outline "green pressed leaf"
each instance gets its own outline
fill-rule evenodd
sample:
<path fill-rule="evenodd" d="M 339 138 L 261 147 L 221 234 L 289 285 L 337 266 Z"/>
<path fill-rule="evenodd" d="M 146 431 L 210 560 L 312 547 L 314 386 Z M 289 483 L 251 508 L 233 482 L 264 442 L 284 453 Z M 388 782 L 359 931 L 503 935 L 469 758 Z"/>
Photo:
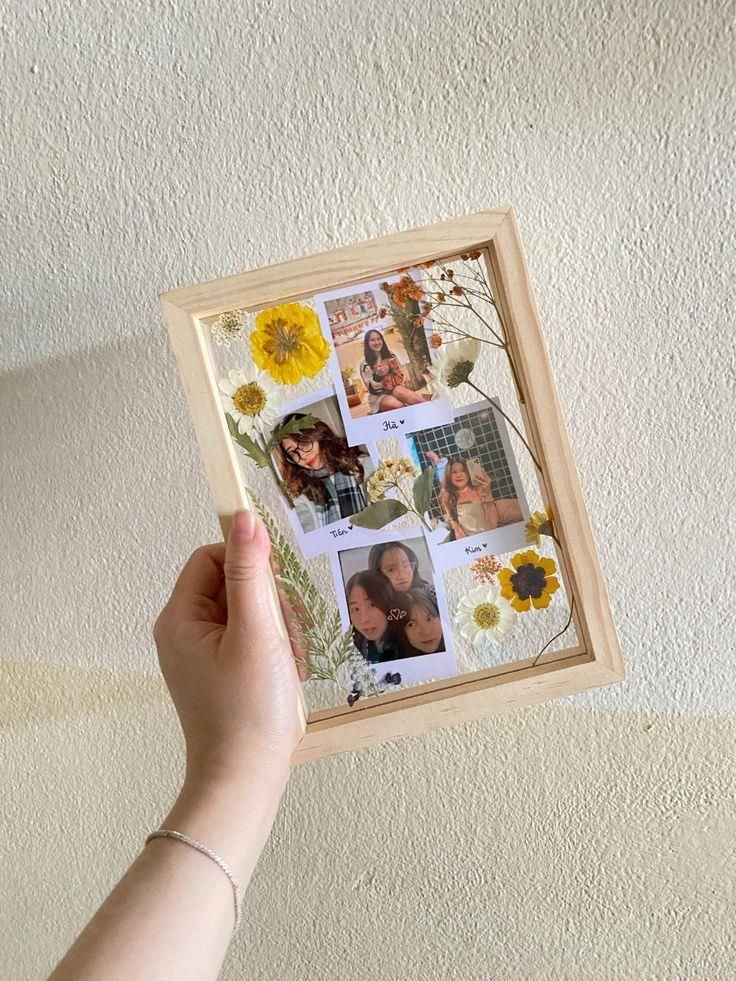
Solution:
<path fill-rule="evenodd" d="M 289 420 L 287 423 L 271 434 L 268 444 L 269 450 L 273 449 L 281 439 L 298 432 L 314 427 L 318 420 L 314 415 L 307 414 L 302 418 Z"/>
<path fill-rule="evenodd" d="M 434 466 L 430 466 L 423 470 L 420 476 L 415 480 L 413 488 L 413 497 L 415 508 L 419 516 L 423 518 L 429 507 L 433 486 L 435 471 Z"/>
<path fill-rule="evenodd" d="M 228 428 L 233 439 L 259 467 L 263 468 L 268 467 L 268 459 L 266 454 L 263 450 L 251 437 L 244 433 L 239 432 L 237 424 L 231 415 L 226 414 Z"/>
<path fill-rule="evenodd" d="M 391 521 L 407 513 L 407 508 L 402 502 L 391 499 L 387 499 L 373 503 L 350 518 L 350 522 L 355 525 L 375 530 L 382 528 Z"/>

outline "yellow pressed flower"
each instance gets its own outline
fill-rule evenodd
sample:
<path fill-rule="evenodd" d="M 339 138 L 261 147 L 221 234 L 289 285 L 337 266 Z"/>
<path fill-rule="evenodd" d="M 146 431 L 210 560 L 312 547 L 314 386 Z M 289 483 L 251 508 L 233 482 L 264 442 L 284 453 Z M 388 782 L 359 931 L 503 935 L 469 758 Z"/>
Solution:
<path fill-rule="evenodd" d="M 532 550 L 516 554 L 511 560 L 512 569 L 504 568 L 497 575 L 501 590 L 501 596 L 507 599 L 518 612 L 528 612 L 533 604 L 536 610 L 545 608 L 550 604 L 552 595 L 559 587 L 559 582 L 554 573 L 558 570 L 552 558 L 542 557 Z"/>
<path fill-rule="evenodd" d="M 284 384 L 296 384 L 304 377 L 313 377 L 323 368 L 327 360 L 330 348 L 321 331 L 316 313 L 309 307 L 296 303 L 288 303 L 262 311 L 255 318 L 255 329 L 250 338 L 251 351 L 256 365 L 270 374 L 275 380 Z"/>
<path fill-rule="evenodd" d="M 527 543 L 534 543 L 537 547 L 541 547 L 541 535 L 551 535 L 553 531 L 553 517 L 551 508 L 547 507 L 546 512 L 534 512 L 525 526 Z"/>

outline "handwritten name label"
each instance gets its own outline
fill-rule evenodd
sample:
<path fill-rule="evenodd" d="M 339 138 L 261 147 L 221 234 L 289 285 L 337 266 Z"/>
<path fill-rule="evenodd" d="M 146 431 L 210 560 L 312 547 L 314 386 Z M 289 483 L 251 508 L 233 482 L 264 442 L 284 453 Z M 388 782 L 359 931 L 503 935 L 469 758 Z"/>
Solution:
<path fill-rule="evenodd" d="M 467 546 L 464 550 L 466 555 L 475 554 L 481 552 L 482 550 L 481 546 Z"/>
<path fill-rule="evenodd" d="M 382 424 L 383 431 L 398 430 L 400 427 L 398 423 L 390 420 L 385 420 Z"/>
<path fill-rule="evenodd" d="M 330 534 L 333 538 L 337 538 L 341 536 L 348 535 L 350 530 L 346 529 L 341 529 L 337 528 L 339 529 L 334 529 L 330 530 Z"/>

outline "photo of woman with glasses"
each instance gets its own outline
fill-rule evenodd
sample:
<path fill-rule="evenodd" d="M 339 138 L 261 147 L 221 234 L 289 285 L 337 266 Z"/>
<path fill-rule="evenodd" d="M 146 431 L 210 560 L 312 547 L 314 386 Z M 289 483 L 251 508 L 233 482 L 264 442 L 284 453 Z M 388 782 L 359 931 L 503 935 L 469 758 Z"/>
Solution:
<path fill-rule="evenodd" d="M 326 422 L 319 418 L 312 426 L 285 437 L 277 445 L 275 453 L 277 465 L 287 493 L 293 502 L 296 514 L 303 531 L 308 532 L 324 527 L 351 516 L 367 506 L 368 498 L 364 488 L 365 482 L 375 468 L 365 446 L 353 447 Z M 316 415 L 316 407 L 311 406 L 304 412 L 292 412 L 279 421 L 279 427 L 292 420 L 302 418 L 309 413 Z"/>

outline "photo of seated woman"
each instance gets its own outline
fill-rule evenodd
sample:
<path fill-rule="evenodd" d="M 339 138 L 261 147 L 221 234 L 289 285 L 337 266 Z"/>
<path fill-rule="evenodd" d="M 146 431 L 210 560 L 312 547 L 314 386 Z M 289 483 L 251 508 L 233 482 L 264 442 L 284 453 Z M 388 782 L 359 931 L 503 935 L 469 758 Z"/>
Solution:
<path fill-rule="evenodd" d="M 273 428 L 280 428 L 290 421 L 312 415 L 315 421 L 310 425 L 282 438 L 276 446 L 273 456 L 275 467 L 281 481 L 288 513 L 305 555 L 311 557 L 332 548 L 338 531 L 362 536 L 362 531 L 349 528 L 350 517 L 367 506 L 368 500 L 365 484 L 375 469 L 375 452 L 364 445 L 350 447 L 345 437 L 341 416 L 334 393 L 317 393 L 325 396 L 315 400 L 314 394 L 290 403 Z"/>
<path fill-rule="evenodd" d="M 418 530 L 410 528 L 411 536 L 400 539 L 385 535 L 375 545 L 342 550 L 332 559 L 342 619 L 346 629 L 352 628 L 355 647 L 369 663 L 381 666 L 379 675 L 386 671 L 399 671 L 403 682 L 428 680 L 456 674 L 455 660 L 450 648 L 450 633 L 443 626 L 449 622 L 441 581 L 435 580 L 426 540 Z"/>
<path fill-rule="evenodd" d="M 333 349 L 332 368 L 337 384 L 337 393 L 349 441 L 384 438 L 393 432 L 413 426 L 451 420 L 448 400 L 437 398 L 430 384 L 432 358 L 425 326 L 421 317 L 419 300 L 402 295 L 403 306 L 393 303 L 390 281 L 346 288 L 314 297 L 325 337 L 330 341 Z"/>
<path fill-rule="evenodd" d="M 435 563 L 439 568 L 451 568 L 471 561 L 484 551 L 499 554 L 524 546 L 526 542 L 524 526 L 529 514 L 504 419 L 488 402 L 481 402 L 455 410 L 455 419 L 451 424 L 413 433 L 407 437 L 408 454 L 421 470 L 429 464 L 435 467 L 435 485 L 429 509 L 430 522 L 435 530 L 428 540 L 437 548 Z"/>

